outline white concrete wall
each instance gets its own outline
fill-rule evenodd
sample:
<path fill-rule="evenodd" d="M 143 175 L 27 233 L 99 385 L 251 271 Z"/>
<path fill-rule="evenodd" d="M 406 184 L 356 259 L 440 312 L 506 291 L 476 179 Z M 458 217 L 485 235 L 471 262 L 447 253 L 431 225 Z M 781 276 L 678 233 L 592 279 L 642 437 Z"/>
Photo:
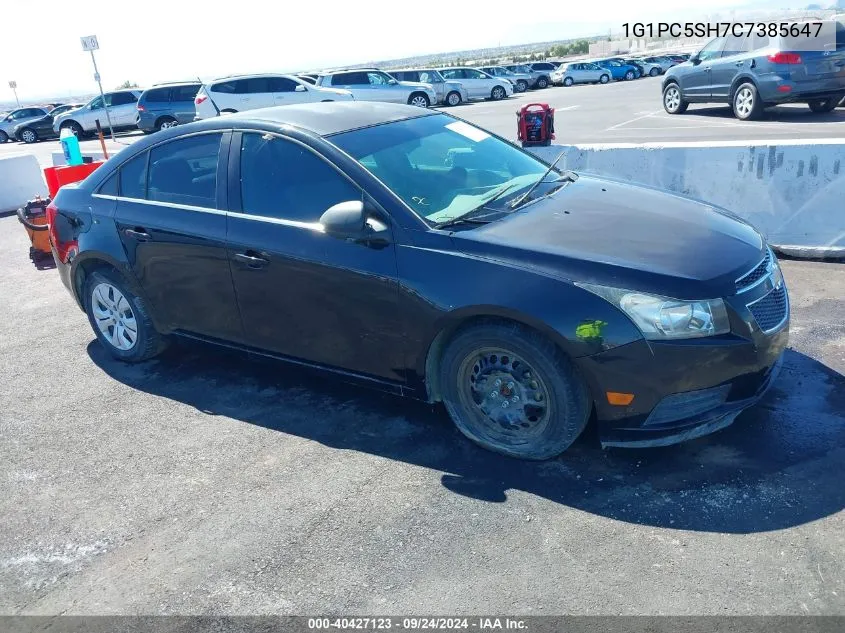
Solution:
<path fill-rule="evenodd" d="M 609 144 L 545 147 L 532 150 L 547 161 L 553 160 L 561 151 L 566 152 L 559 165 L 565 168 L 658 187 L 700 199 L 733 211 L 757 227 L 766 238 L 783 252 L 801 257 L 845 256 L 845 139 L 825 139 L 815 143 L 765 141 L 751 144 L 747 141 L 732 141 L 719 143 Z"/>
<path fill-rule="evenodd" d="M 35 156 L 31 154 L 11 154 L 0 157 L 0 213 L 12 212 L 21 207 L 29 200 L 38 195 L 46 196 L 48 192 L 41 168 Z"/>

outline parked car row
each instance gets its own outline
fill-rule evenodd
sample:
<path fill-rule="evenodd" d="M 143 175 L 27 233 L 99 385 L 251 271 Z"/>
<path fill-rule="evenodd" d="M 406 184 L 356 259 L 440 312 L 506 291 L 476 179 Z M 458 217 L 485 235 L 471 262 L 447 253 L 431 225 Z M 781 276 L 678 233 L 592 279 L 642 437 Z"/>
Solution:
<path fill-rule="evenodd" d="M 555 85 L 571 86 L 578 83 L 600 83 L 605 84 L 611 81 L 632 80 L 647 76 L 654 77 L 664 73 L 673 66 L 683 62 L 686 58 L 682 55 L 661 57 L 612 57 L 603 59 L 587 60 L 562 64 L 550 74 L 551 82 Z"/>

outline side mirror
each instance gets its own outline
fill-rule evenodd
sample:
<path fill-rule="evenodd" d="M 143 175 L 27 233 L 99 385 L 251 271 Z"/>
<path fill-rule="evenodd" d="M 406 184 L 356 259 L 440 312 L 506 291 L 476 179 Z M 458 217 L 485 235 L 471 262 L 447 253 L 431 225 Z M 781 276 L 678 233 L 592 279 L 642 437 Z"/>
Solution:
<path fill-rule="evenodd" d="M 308 90 L 307 89 L 304 85 L 298 84 L 295 88 L 295 92 L 305 92 Z"/>
<path fill-rule="evenodd" d="M 694 54 L 696 55 L 691 56 L 689 60 L 693 65 L 697 65 L 701 63 L 701 58 L 700 60 L 699 54 Z"/>
<path fill-rule="evenodd" d="M 368 218 L 364 203 L 358 199 L 339 203 L 332 206 L 323 213 L 319 222 L 326 234 L 336 238 L 351 242 L 374 244 L 387 244 L 388 226 L 375 218 Z"/>
<path fill-rule="evenodd" d="M 391 79 L 388 81 L 388 85 L 396 85 L 398 84 L 397 80 L 393 79 Z"/>

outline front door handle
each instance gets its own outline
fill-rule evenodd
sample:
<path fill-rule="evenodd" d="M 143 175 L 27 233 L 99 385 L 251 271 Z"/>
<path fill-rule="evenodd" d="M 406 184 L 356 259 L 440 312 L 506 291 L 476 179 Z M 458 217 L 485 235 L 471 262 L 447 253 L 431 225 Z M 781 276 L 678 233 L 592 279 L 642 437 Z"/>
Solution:
<path fill-rule="evenodd" d="M 130 229 L 128 228 L 124 230 L 124 234 L 129 237 L 131 237 L 139 241 L 148 241 L 152 239 L 150 234 L 144 231 L 143 229 L 137 227 L 134 229 Z"/>
<path fill-rule="evenodd" d="M 251 268 L 261 268 L 269 264 L 269 260 L 263 257 L 252 255 L 248 253 L 238 253 L 233 256 L 233 259 L 241 263 L 245 264 Z"/>
<path fill-rule="evenodd" d="M 745 62 L 743 61 L 738 61 L 734 64 L 738 67 L 739 67 L 743 66 Z"/>

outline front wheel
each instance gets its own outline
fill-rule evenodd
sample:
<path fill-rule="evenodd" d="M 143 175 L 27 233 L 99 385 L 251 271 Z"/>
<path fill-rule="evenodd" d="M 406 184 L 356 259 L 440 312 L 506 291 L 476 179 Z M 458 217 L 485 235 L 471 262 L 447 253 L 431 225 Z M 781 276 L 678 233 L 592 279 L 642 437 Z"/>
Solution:
<path fill-rule="evenodd" d="M 130 290 L 128 284 L 117 272 L 109 270 L 98 270 L 90 274 L 86 280 L 84 294 L 86 312 L 97 339 L 114 358 L 126 362 L 140 362 L 156 356 L 166 347 L 166 341 L 154 328 L 144 301 Z"/>
<path fill-rule="evenodd" d="M 5 144 L 9 139 L 8 135 L 4 132 L 5 131 L 0 130 L 0 144 Z"/>
<path fill-rule="evenodd" d="M 563 85 L 567 87 L 571 87 L 574 83 L 574 81 L 572 77 L 566 77 L 563 82 Z"/>
<path fill-rule="evenodd" d="M 23 142 L 27 144 L 31 144 L 38 141 L 38 135 L 33 129 L 29 128 L 24 128 L 20 133 L 20 137 Z"/>
<path fill-rule="evenodd" d="M 462 101 L 461 94 L 455 91 L 451 91 L 446 98 L 446 103 L 450 106 L 454 107 L 460 105 Z"/>
<path fill-rule="evenodd" d="M 550 341 L 538 333 L 515 323 L 489 322 L 460 331 L 446 348 L 440 368 L 440 380 L 444 405 L 458 428 L 465 436 L 487 449 L 517 458 L 541 460 L 556 456 L 570 446 L 586 426 L 591 408 L 587 387 L 568 358 Z"/>
<path fill-rule="evenodd" d="M 528 83 L 524 80 L 518 80 L 516 85 L 518 93 L 519 92 L 523 92 L 527 91 L 528 87 Z"/>
<path fill-rule="evenodd" d="M 609 83 L 610 79 L 609 75 L 605 74 L 600 75 L 600 80 L 599 80 L 601 84 L 605 84 Z"/>
<path fill-rule="evenodd" d="M 809 101 L 808 105 L 811 111 L 815 113 L 827 113 L 832 111 L 837 107 L 839 100 L 838 96 L 837 98 L 819 99 Z"/>
<path fill-rule="evenodd" d="M 160 118 L 156 123 L 156 131 L 160 131 L 165 129 L 169 129 L 177 126 L 177 122 L 175 118 L 166 116 Z"/>
<path fill-rule="evenodd" d="M 737 119 L 744 120 L 752 120 L 758 118 L 762 112 L 763 106 L 755 85 L 750 83 L 744 83 L 738 87 L 732 100 L 733 111 Z"/>
<path fill-rule="evenodd" d="M 420 93 L 413 93 L 408 100 L 408 104 L 414 106 L 424 108 L 428 108 L 430 103 L 428 98 L 426 94 Z"/>
<path fill-rule="evenodd" d="M 636 74 L 632 71 L 627 71 L 624 77 L 625 79 L 629 81 L 634 79 Z"/>
<path fill-rule="evenodd" d="M 84 135 L 84 131 L 80 124 L 74 121 L 62 124 L 60 129 L 69 129 L 77 138 L 81 140 Z"/>
<path fill-rule="evenodd" d="M 689 104 L 683 97 L 680 89 L 677 84 L 671 83 L 666 86 L 663 95 L 663 103 L 665 111 L 670 114 L 683 114 L 687 109 Z"/>
<path fill-rule="evenodd" d="M 545 77 L 540 77 L 537 81 L 537 87 L 541 89 L 543 89 L 547 88 L 548 84 L 548 79 Z"/>
<path fill-rule="evenodd" d="M 659 75 L 660 73 L 659 69 L 655 67 L 654 67 L 649 71 L 649 75 L 652 77 L 655 77 Z"/>
<path fill-rule="evenodd" d="M 491 98 L 495 101 L 501 100 L 505 98 L 507 94 L 504 88 L 500 86 L 495 86 L 491 92 Z"/>

